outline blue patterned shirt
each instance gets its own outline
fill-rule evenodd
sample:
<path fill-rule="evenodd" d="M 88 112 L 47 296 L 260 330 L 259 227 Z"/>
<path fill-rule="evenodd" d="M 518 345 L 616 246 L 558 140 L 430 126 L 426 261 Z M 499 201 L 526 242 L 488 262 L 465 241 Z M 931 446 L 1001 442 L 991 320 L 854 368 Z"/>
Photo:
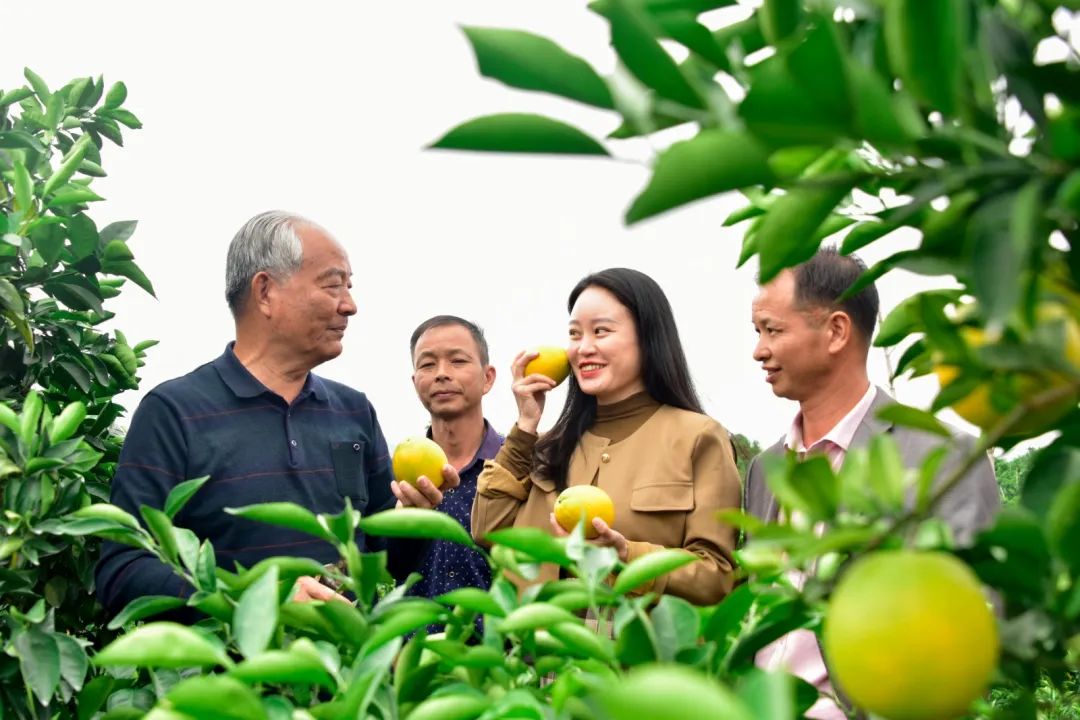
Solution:
<path fill-rule="evenodd" d="M 423 579 L 412 588 L 409 594 L 432 598 L 462 587 L 476 587 L 486 590 L 491 586 L 491 571 L 485 559 L 476 551 L 458 544 L 444 541 L 434 541 L 420 569 Z M 471 511 L 476 491 L 477 481 L 485 460 L 494 458 L 502 444 L 503 438 L 485 419 L 485 436 L 473 460 L 459 472 L 461 481 L 459 486 L 446 492 L 442 503 L 438 509 L 448 514 L 469 530 Z M 427 434 L 431 438 L 430 427 Z"/>

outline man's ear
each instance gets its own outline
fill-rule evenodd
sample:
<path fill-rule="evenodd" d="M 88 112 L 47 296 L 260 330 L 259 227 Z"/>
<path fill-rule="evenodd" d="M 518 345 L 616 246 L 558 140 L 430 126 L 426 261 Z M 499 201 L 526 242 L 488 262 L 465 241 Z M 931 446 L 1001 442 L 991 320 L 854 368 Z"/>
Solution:
<path fill-rule="evenodd" d="M 844 311 L 832 311 L 826 319 L 826 328 L 830 336 L 828 348 L 831 353 L 836 354 L 842 351 L 853 342 L 853 325 L 850 316 Z"/>
<path fill-rule="evenodd" d="M 485 375 L 485 380 L 483 394 L 487 394 L 493 386 L 496 376 L 496 370 L 494 366 L 490 364 L 486 366 L 484 371 Z"/>
<path fill-rule="evenodd" d="M 265 271 L 260 271 L 253 276 L 251 283 L 251 298 L 255 306 L 262 315 L 268 319 L 271 315 L 271 300 L 275 290 L 273 278 Z"/>

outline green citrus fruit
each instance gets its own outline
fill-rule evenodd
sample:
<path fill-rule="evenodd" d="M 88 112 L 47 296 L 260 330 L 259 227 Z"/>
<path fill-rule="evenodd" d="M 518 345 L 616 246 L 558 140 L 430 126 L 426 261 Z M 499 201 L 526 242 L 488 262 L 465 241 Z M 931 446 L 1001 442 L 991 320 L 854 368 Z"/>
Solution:
<path fill-rule="evenodd" d="M 830 600 L 824 624 L 823 644 L 831 679 L 860 708 L 890 720 L 946 720 L 963 715 L 974 700 L 984 692 L 998 661 L 999 641 L 997 624 L 979 581 L 970 568 L 952 555 L 939 552 L 900 551 L 878 551 L 856 561 L 842 576 Z"/>
<path fill-rule="evenodd" d="M 613 502 L 608 494 L 600 488 L 589 485 L 571 486 L 561 492 L 555 501 L 554 510 L 556 521 L 562 528 L 569 532 L 584 518 L 584 533 L 586 538 L 595 538 L 598 534 L 593 525 L 593 519 L 599 517 L 610 526 L 614 523 L 615 515 Z"/>
<path fill-rule="evenodd" d="M 443 449 L 434 441 L 425 437 L 410 437 L 399 443 L 393 452 L 392 466 L 395 479 L 400 482 L 406 482 L 415 486 L 421 476 L 427 477 L 436 488 L 443 484 L 442 468 L 448 461 Z"/>

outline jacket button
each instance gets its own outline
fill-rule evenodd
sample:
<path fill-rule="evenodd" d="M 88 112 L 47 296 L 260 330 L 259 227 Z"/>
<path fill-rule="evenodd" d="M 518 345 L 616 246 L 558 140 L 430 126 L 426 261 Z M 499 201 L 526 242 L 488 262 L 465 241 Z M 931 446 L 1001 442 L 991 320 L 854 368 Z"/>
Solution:
<path fill-rule="evenodd" d="M 606 463 L 610 462 L 611 458 L 610 454 L 605 452 L 606 453 L 602 453 L 601 458 L 600 456 L 601 462 Z"/>

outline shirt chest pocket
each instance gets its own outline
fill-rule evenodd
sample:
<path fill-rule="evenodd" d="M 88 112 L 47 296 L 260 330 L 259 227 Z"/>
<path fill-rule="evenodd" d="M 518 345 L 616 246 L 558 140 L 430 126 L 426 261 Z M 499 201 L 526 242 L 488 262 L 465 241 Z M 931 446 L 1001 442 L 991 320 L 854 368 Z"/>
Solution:
<path fill-rule="evenodd" d="M 365 468 L 365 444 L 363 440 L 357 441 L 343 441 L 331 442 L 330 450 L 337 491 L 341 496 L 350 498 L 354 509 L 362 511 L 366 508 L 369 499 Z"/>
<path fill-rule="evenodd" d="M 683 542 L 687 515 L 694 509 L 694 489 L 692 484 L 680 482 L 656 483 L 635 487 L 631 492 L 630 505 L 636 538 L 672 547 L 681 547 Z"/>

